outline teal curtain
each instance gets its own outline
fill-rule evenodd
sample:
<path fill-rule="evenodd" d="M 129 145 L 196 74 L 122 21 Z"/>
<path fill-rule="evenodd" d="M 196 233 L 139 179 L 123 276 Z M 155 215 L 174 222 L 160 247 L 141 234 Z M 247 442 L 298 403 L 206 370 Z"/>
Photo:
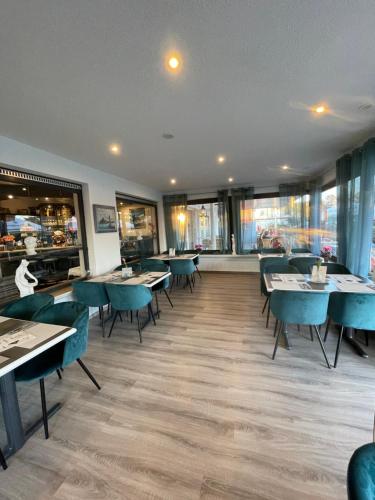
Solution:
<path fill-rule="evenodd" d="M 236 252 L 239 254 L 243 253 L 248 250 L 255 248 L 257 240 L 256 229 L 256 223 L 253 216 L 253 205 L 251 201 L 254 197 L 254 187 L 244 187 L 240 188 L 232 189 L 231 193 L 232 197 L 232 205 L 233 229 L 236 245 Z"/>
<path fill-rule="evenodd" d="M 224 254 L 230 251 L 229 220 L 229 192 L 226 188 L 226 190 L 219 190 L 217 194 L 218 200 L 218 223 L 219 237 L 221 244 L 221 249 Z"/>
<path fill-rule="evenodd" d="M 163 196 L 163 200 L 165 221 L 166 238 L 167 242 L 167 248 L 175 248 L 179 252 L 184 251 L 185 247 L 187 224 L 187 194 L 179 194 L 177 195 L 167 195 Z"/>
<path fill-rule="evenodd" d="M 321 200 L 322 184 L 322 180 L 320 177 L 309 183 L 310 202 L 309 213 L 309 224 L 310 246 L 312 253 L 316 255 L 320 255 L 321 245 Z"/>
<path fill-rule="evenodd" d="M 336 164 L 336 176 L 338 191 L 337 231 L 338 245 L 338 257 L 340 262 L 344 264 L 355 274 L 366 277 L 370 270 L 370 258 L 371 254 L 375 196 L 375 138 L 367 141 L 362 148 L 355 149 L 351 155 L 346 155 L 338 160 Z"/>
<path fill-rule="evenodd" d="M 308 231 L 309 227 L 309 201 L 308 197 L 309 185 L 305 182 L 290 184 L 280 184 L 279 188 L 280 198 L 280 217 L 284 221 L 280 231 L 283 237 L 283 243 L 285 247 L 310 247 L 310 240 Z"/>

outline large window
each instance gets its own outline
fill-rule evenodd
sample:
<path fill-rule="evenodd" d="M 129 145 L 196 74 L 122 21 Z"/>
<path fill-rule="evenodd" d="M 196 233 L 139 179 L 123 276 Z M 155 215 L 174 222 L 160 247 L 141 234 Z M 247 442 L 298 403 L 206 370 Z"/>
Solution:
<path fill-rule="evenodd" d="M 142 257 L 148 257 L 153 255 L 159 253 L 158 238 L 157 215 L 157 209 L 156 204 L 147 201 L 133 200 L 129 198 L 119 196 L 116 198 L 119 224 L 119 234 L 122 259 L 130 262 L 138 259 Z"/>
<path fill-rule="evenodd" d="M 204 250 L 222 250 L 222 241 L 219 228 L 218 204 L 216 201 L 212 201 L 204 203 L 198 201 L 187 204 L 187 230 L 185 247 L 188 249 L 193 249 L 200 247 Z"/>
<path fill-rule="evenodd" d="M 85 240 L 85 232 L 81 216 L 82 212 L 82 196 L 80 186 L 66 182 L 14 171 L 1 167 L 0 178 L 0 305 L 20 295 L 15 284 L 15 273 L 22 259 L 26 258 L 29 262 L 28 269 L 38 281 L 36 291 L 58 286 L 86 274 L 89 268 Z"/>
<path fill-rule="evenodd" d="M 332 247 L 332 252 L 335 256 L 337 252 L 337 190 L 336 185 L 330 188 L 322 191 L 321 200 L 321 212 L 320 216 L 321 234 L 321 247 L 328 246 Z"/>

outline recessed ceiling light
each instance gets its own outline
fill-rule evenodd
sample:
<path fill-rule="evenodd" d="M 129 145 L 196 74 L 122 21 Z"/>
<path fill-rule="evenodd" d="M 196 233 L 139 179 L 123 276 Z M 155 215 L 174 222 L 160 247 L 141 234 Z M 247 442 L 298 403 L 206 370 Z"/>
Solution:
<path fill-rule="evenodd" d="M 23 186 L 22 191 L 27 191 L 27 189 L 28 188 L 24 187 Z"/>
<path fill-rule="evenodd" d="M 35 201 L 39 201 L 39 198 L 35 198 Z"/>
<path fill-rule="evenodd" d="M 229 177 L 228 180 L 229 183 L 232 183 L 234 181 L 233 177 Z"/>
<path fill-rule="evenodd" d="M 175 185 L 176 183 L 176 179 L 174 178 L 173 177 L 170 181 L 171 184 Z"/>
<path fill-rule="evenodd" d="M 174 137 L 174 135 L 170 133 L 163 133 L 162 136 L 164 139 L 173 139 Z"/>
<path fill-rule="evenodd" d="M 109 150 L 113 155 L 117 155 L 121 154 L 121 148 L 119 144 L 116 144 L 114 143 L 109 146 Z"/>
<path fill-rule="evenodd" d="M 322 104 L 321 104 L 314 106 L 310 109 L 317 114 L 323 114 L 327 112 L 328 110 L 327 106 Z"/>
<path fill-rule="evenodd" d="M 224 155 L 221 155 L 217 156 L 217 163 L 220 164 L 224 164 L 226 160 L 226 157 Z"/>
<path fill-rule="evenodd" d="M 49 199 L 49 197 L 45 197 L 45 201 L 48 201 Z"/>
<path fill-rule="evenodd" d="M 8 199 L 12 199 L 15 197 L 11 194 L 9 194 L 8 197 Z"/>
<path fill-rule="evenodd" d="M 289 169 L 290 167 L 287 165 L 283 165 L 282 164 L 281 169 L 285 171 Z"/>
<path fill-rule="evenodd" d="M 182 58 L 181 54 L 176 51 L 168 52 L 165 58 L 165 67 L 168 72 L 176 74 L 180 72 L 182 67 Z"/>

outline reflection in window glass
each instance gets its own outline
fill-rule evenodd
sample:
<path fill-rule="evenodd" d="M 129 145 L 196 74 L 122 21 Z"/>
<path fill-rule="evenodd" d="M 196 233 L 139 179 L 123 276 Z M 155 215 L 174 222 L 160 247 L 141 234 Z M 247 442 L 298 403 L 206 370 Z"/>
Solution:
<path fill-rule="evenodd" d="M 156 206 L 154 205 L 125 199 L 121 198 L 117 198 L 117 206 L 119 225 L 119 233 L 121 252 L 121 257 L 128 262 L 139 259 L 141 257 L 148 257 L 158 253 L 158 238 L 156 216 Z"/>
<path fill-rule="evenodd" d="M 217 202 L 209 202 L 211 203 L 195 204 L 189 204 L 187 207 L 187 224 L 186 247 L 188 249 L 193 249 L 200 248 L 203 250 L 222 250 L 222 241 L 219 229 L 218 204 Z"/>
<path fill-rule="evenodd" d="M 322 192 L 321 199 L 321 212 L 320 216 L 321 220 L 321 247 L 328 246 L 332 247 L 333 256 L 337 254 L 337 188 L 335 186 Z"/>

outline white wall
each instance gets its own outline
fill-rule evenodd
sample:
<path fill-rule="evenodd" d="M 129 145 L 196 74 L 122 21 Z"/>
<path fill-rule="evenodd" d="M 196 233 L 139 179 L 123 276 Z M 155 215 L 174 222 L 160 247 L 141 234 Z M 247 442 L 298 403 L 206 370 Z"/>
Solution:
<path fill-rule="evenodd" d="M 120 263 L 120 257 L 118 233 L 97 234 L 94 230 L 92 204 L 99 204 L 115 206 L 115 193 L 119 192 L 158 202 L 158 213 L 160 246 L 161 252 L 166 248 L 163 210 L 161 193 L 153 189 L 95 169 L 33 147 L 5 137 L 0 136 L 0 163 L 21 169 L 79 183 L 83 185 L 84 213 L 89 254 L 90 270 L 92 274 L 100 274 L 109 270 Z"/>

